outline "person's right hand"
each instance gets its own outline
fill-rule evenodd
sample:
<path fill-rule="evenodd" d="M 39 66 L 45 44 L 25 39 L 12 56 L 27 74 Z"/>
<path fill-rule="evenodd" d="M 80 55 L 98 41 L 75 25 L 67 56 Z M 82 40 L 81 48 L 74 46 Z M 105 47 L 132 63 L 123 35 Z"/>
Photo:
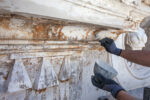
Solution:
<path fill-rule="evenodd" d="M 106 50 L 107 51 L 110 53 L 120 56 L 122 49 L 117 48 L 114 42 L 115 41 L 109 38 L 105 38 L 101 40 L 98 41 L 101 43 L 101 44 Z"/>
<path fill-rule="evenodd" d="M 117 94 L 122 90 L 124 90 L 120 85 L 113 80 L 106 78 L 102 75 L 100 74 L 95 74 L 95 76 L 92 76 L 91 79 L 93 85 L 101 89 L 105 90 L 109 92 L 111 92 L 112 96 L 116 98 Z"/>

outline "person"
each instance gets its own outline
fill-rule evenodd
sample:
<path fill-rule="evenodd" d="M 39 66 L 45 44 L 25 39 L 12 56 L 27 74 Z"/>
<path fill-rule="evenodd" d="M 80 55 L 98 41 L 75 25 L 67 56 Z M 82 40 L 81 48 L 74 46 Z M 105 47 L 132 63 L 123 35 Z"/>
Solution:
<path fill-rule="evenodd" d="M 150 51 L 146 51 L 134 50 L 123 50 L 119 48 L 117 48 L 113 40 L 109 38 L 105 38 L 99 41 L 101 44 L 106 50 L 108 52 L 115 55 L 120 56 L 132 62 L 143 65 L 144 66 L 150 67 Z M 111 92 L 112 96 L 118 100 L 136 100 L 135 98 L 130 95 L 117 83 L 114 80 L 110 79 L 109 79 L 100 74 L 95 74 L 95 75 L 91 77 L 92 84 L 97 87 L 101 89 L 105 90 L 109 92 Z"/>
<path fill-rule="evenodd" d="M 105 90 L 111 93 L 113 97 L 117 99 L 118 100 L 137 100 L 135 98 L 130 95 L 117 83 L 113 80 L 111 79 L 109 79 L 100 74 L 95 74 L 95 75 L 91 77 L 92 84 L 97 87 L 101 89 Z"/>

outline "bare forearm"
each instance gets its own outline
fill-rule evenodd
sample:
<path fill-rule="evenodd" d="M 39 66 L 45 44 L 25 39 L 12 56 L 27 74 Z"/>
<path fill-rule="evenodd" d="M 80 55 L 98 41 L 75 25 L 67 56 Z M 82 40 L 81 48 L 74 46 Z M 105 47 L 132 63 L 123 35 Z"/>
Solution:
<path fill-rule="evenodd" d="M 122 50 L 121 55 L 120 56 L 132 62 L 146 66 L 149 66 L 150 68 L 150 51 L 143 51 L 135 50 L 137 51 L 129 50 Z"/>
<path fill-rule="evenodd" d="M 117 100 L 137 100 L 135 98 L 130 95 L 126 92 L 124 91 L 120 91 L 117 96 Z"/>

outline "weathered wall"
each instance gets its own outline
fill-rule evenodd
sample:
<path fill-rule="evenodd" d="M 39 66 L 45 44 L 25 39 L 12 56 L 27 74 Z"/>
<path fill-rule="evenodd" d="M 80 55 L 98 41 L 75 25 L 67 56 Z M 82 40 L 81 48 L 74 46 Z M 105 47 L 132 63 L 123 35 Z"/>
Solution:
<path fill-rule="evenodd" d="M 141 20 L 145 17 L 149 15 L 150 11 L 150 7 L 148 5 L 149 0 L 143 0 L 146 2 L 142 2 L 142 0 L 75 0 L 77 1 L 71 0 L 45 0 L 43 3 L 43 0 L 20 0 L 22 1 L 14 0 L 4 0 L 0 1 L 0 7 L 1 13 L 5 13 L 9 12 L 18 14 L 26 16 L 26 14 L 30 14 L 27 16 L 35 16 L 48 18 L 68 20 L 71 21 L 88 23 L 105 26 L 119 28 L 125 28 L 130 27 Z"/>
<path fill-rule="evenodd" d="M 118 57 L 107 54 L 97 41 L 95 41 L 96 36 L 102 38 L 106 36 L 115 39 L 119 36 L 117 40 L 117 44 L 120 48 L 124 48 L 125 37 L 124 39 L 125 34 L 120 35 L 120 30 L 115 30 L 108 27 L 103 27 L 84 24 L 78 23 L 65 23 L 63 22 L 57 23 L 52 20 L 41 19 L 33 18 L 28 18 L 15 15 L 7 16 L 1 17 L 0 32 L 0 60 L 1 64 L 0 69 L 0 91 L 1 99 L 12 100 L 17 100 L 17 98 L 24 100 L 55 100 L 53 99 L 60 100 L 77 100 L 96 99 L 100 96 L 107 95 L 109 94 L 101 90 L 96 89 L 91 83 L 90 79 L 93 74 L 93 69 L 95 60 L 101 60 L 110 64 L 119 72 L 117 79 L 120 84 L 127 89 L 132 89 L 141 87 L 149 85 L 149 74 L 144 74 L 150 71 L 145 68 L 140 68 L 134 69 L 132 64 L 132 66 L 123 59 Z M 131 75 L 139 72 L 141 73 L 136 75 L 137 79 Z M 127 81 L 134 80 L 129 86 Z M 127 77 L 122 77 L 125 73 Z M 123 69 L 125 70 L 120 70 L 120 68 Z M 134 85 L 136 82 L 136 86 Z"/>
<path fill-rule="evenodd" d="M 137 31 L 135 35 L 128 36 L 131 40 L 140 36 L 138 29 L 137 29 L 141 21 L 150 14 L 149 0 L 131 0 L 133 1 L 125 0 L 79 0 L 75 1 L 71 0 L 52 0 L 51 2 L 47 0 L 44 2 L 41 0 L 5 0 L 0 2 L 0 64 L 0 100 L 96 100 L 100 96 L 106 95 L 110 94 L 94 87 L 91 83 L 91 76 L 93 73 L 93 67 L 96 60 L 101 60 L 110 64 L 119 72 L 119 74 L 116 79 L 125 89 L 129 90 L 149 85 L 149 73 L 148 75 L 149 69 L 141 68 L 142 66 L 136 65 L 116 56 L 107 53 L 100 45 L 96 40 L 98 36 L 100 38 L 109 37 L 115 40 L 118 47 L 125 48 L 125 33 L 131 33 L 131 31 Z M 145 45 L 145 41 L 142 41 L 144 35 L 146 38 L 144 31 L 142 37 L 137 40 Z M 133 74 L 141 72 L 139 74 L 134 76 Z M 146 45 L 148 49 L 150 45 Z"/>
<path fill-rule="evenodd" d="M 17 100 L 18 97 L 21 100 L 75 100 L 96 99 L 101 95 L 106 95 L 106 93 L 96 89 L 91 83 L 90 79 L 93 72 L 93 67 L 96 59 L 100 59 L 106 62 L 109 62 L 108 55 L 99 44 L 99 43 L 95 41 L 95 35 L 102 31 L 107 31 L 107 26 L 106 28 L 78 23 L 68 23 L 60 24 L 55 22 L 55 23 L 51 20 L 31 18 L 31 19 L 19 16 L 4 16 L 0 18 L 0 54 L 0 64 L 1 62 L 0 71 L 0 94 L 1 100 Z M 116 30 L 113 32 L 108 34 L 110 37 L 115 39 L 120 33 Z"/>

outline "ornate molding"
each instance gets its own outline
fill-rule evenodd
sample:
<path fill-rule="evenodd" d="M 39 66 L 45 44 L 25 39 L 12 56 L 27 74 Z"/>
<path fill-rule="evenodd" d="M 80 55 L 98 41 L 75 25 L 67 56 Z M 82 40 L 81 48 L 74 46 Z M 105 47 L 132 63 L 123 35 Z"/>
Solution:
<path fill-rule="evenodd" d="M 32 84 L 29 77 L 24 65 L 21 59 L 16 59 L 14 65 L 10 71 L 8 77 L 7 81 L 6 82 L 6 91 L 9 92 L 15 92 L 28 89 L 31 88 L 32 88 Z"/>
<path fill-rule="evenodd" d="M 121 0 L 124 2 L 123 3 L 118 0 L 103 0 L 99 1 L 91 0 L 75 0 L 77 1 L 71 0 L 57 0 L 59 1 L 54 0 L 50 2 L 51 1 L 47 0 L 44 2 L 40 0 L 34 0 L 28 1 L 22 0 L 24 1 L 20 1 L 12 0 L 14 1 L 4 0 L 6 1 L 1 1 L 0 6 L 1 11 L 2 9 L 2 15 L 5 11 L 5 13 L 15 13 L 26 16 L 31 17 L 39 17 L 55 19 L 67 20 L 71 22 L 81 22 L 88 23 L 105 26 L 110 27 L 120 28 L 124 28 L 133 24 L 135 22 L 127 20 L 130 17 L 134 17 L 135 20 L 137 20 L 137 18 L 141 20 L 145 17 L 149 15 L 150 11 L 150 7 L 142 3 L 141 4 L 141 0 Z M 145 0 L 146 4 L 148 4 L 147 0 L 146 2 Z M 29 8 L 27 9 L 23 9 L 27 7 Z M 64 9 L 59 9 L 58 7 L 62 8 Z M 131 14 L 134 13 L 134 15 Z M 134 5 L 132 6 L 129 5 Z M 38 10 L 35 9 L 40 9 Z"/>
<path fill-rule="evenodd" d="M 59 80 L 63 82 L 64 81 L 66 81 L 70 79 L 71 77 L 71 69 L 72 65 L 71 67 L 70 57 L 65 57 L 63 60 L 63 62 L 60 69 L 59 74 Z"/>
<path fill-rule="evenodd" d="M 53 59 L 46 57 L 44 57 L 42 61 L 41 69 L 39 71 L 34 83 L 34 89 L 39 90 L 44 89 L 50 87 L 59 85 L 59 84 L 56 73 L 55 72 L 53 68 L 54 67 L 50 61 Z"/>

